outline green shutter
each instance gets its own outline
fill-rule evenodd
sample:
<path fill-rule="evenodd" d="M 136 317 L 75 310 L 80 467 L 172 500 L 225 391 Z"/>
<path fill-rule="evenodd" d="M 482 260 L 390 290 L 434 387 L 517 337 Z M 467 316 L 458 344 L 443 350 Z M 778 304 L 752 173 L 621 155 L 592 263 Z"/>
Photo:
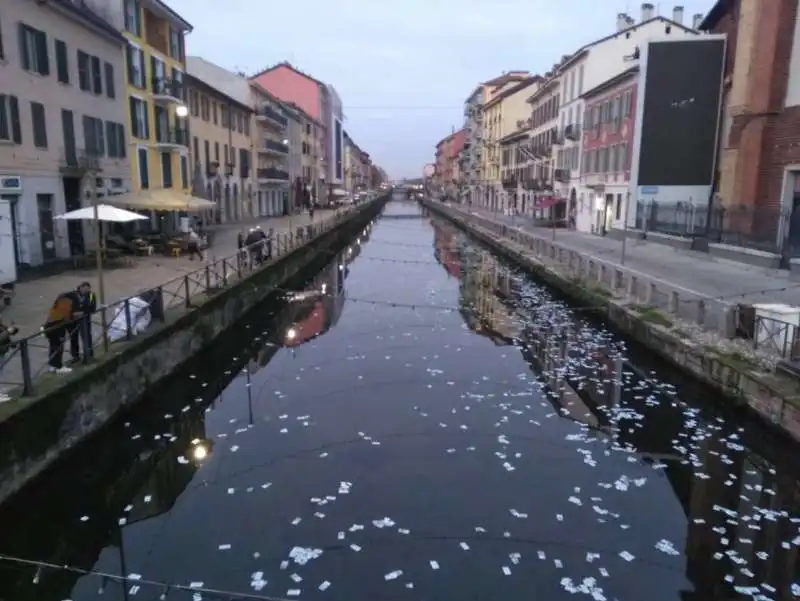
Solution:
<path fill-rule="evenodd" d="M 22 144 L 22 139 L 20 118 L 18 100 L 16 96 L 8 96 L 8 100 L 12 133 L 12 141 L 17 144 Z"/>
<path fill-rule="evenodd" d="M 69 83 L 69 74 L 68 63 L 67 48 L 65 42 L 56 39 L 55 44 L 55 49 L 57 68 L 57 77 L 59 82 L 67 84 Z"/>
<path fill-rule="evenodd" d="M 46 76 L 50 74 L 49 65 L 49 54 L 48 50 L 47 37 L 45 33 L 37 31 L 35 35 L 38 64 L 36 70 L 42 75 Z"/>
<path fill-rule="evenodd" d="M 18 35 L 20 50 L 20 55 L 22 67 L 24 70 L 28 71 L 32 70 L 31 65 L 31 60 L 26 42 L 27 37 L 30 33 L 29 28 L 22 23 L 19 23 L 18 28 Z"/>

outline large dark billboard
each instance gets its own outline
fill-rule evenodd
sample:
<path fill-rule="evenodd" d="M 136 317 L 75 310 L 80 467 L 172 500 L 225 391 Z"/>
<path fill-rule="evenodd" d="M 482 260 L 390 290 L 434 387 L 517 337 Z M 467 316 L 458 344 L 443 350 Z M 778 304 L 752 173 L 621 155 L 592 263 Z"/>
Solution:
<path fill-rule="evenodd" d="M 673 41 L 650 41 L 642 57 L 643 61 L 639 90 L 644 92 L 643 109 L 640 113 L 640 129 L 641 137 L 637 186 L 707 186 L 712 183 L 720 108 L 720 100 L 725 54 L 725 39 L 695 37 Z"/>

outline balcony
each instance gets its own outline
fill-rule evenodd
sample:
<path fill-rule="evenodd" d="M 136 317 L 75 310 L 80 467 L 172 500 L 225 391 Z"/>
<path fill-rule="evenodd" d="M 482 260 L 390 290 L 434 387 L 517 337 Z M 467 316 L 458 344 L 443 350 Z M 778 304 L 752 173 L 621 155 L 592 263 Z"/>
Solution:
<path fill-rule="evenodd" d="M 174 104 L 183 104 L 184 90 L 183 85 L 176 81 L 165 78 L 153 78 L 151 81 L 151 86 L 153 99 L 156 104 L 161 104 L 165 105 Z"/>
<path fill-rule="evenodd" d="M 565 138 L 572 141 L 578 141 L 580 138 L 580 127 L 576 124 L 570 124 L 565 127 L 564 134 Z"/>
<path fill-rule="evenodd" d="M 590 188 L 604 188 L 606 181 L 605 175 L 598 173 L 591 173 L 589 174 L 584 174 L 581 178 L 586 186 Z"/>
<path fill-rule="evenodd" d="M 256 120 L 261 123 L 281 129 L 285 129 L 288 125 L 288 118 L 281 114 L 277 111 L 268 106 L 263 106 L 260 110 L 256 112 Z"/>
<path fill-rule="evenodd" d="M 518 183 L 516 177 L 510 176 L 512 177 L 507 177 L 502 180 L 502 187 L 505 189 L 512 189 L 516 188 Z"/>
<path fill-rule="evenodd" d="M 59 164 L 59 168 L 62 173 L 69 176 L 83 177 L 86 173 L 98 173 L 102 171 L 101 162 L 102 155 L 95 151 L 70 146 L 66 146 L 60 149 Z"/>
<path fill-rule="evenodd" d="M 284 157 L 288 156 L 289 150 L 288 144 L 268 139 L 265 139 L 258 151 L 259 153 L 270 156 L 279 157 Z"/>
<path fill-rule="evenodd" d="M 551 129 L 551 135 L 550 139 L 551 141 L 551 145 L 555 146 L 559 146 L 563 145 L 564 141 L 564 137 L 561 132 L 556 128 Z"/>
<path fill-rule="evenodd" d="M 567 169 L 554 169 L 554 180 L 561 183 L 569 183 L 570 179 L 570 171 Z"/>
<path fill-rule="evenodd" d="M 189 138 L 187 130 L 179 128 L 164 128 L 156 127 L 155 145 L 160 150 L 179 150 L 189 146 Z"/>
<path fill-rule="evenodd" d="M 289 173 L 286 171 L 269 167 L 271 168 L 261 168 L 257 169 L 257 179 L 259 184 L 288 184 L 289 180 Z"/>

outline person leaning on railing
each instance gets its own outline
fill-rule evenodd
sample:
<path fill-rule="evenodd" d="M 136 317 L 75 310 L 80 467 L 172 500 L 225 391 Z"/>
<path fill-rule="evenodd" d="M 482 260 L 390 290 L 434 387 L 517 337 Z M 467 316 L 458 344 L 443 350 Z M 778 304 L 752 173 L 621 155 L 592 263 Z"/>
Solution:
<path fill-rule="evenodd" d="M 71 326 L 69 330 L 71 355 L 73 362 L 79 362 L 81 358 L 80 351 L 81 343 L 83 346 L 84 358 L 88 360 L 93 356 L 93 347 L 91 327 L 91 316 L 97 309 L 96 299 L 89 282 L 82 282 L 73 293 L 73 301 L 77 312 L 73 317 L 78 319 Z"/>
<path fill-rule="evenodd" d="M 41 330 L 48 341 L 48 371 L 61 374 L 70 373 L 72 369 L 63 365 L 63 356 L 65 340 L 69 330 L 74 324 L 76 319 L 82 316 L 77 303 L 75 291 L 59 294 L 48 312 L 47 319 Z"/>

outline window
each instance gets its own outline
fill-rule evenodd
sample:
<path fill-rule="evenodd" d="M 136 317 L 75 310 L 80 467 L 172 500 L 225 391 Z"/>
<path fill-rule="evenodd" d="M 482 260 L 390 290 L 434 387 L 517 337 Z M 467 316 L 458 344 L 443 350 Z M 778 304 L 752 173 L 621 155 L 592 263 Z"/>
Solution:
<path fill-rule="evenodd" d="M 219 162 L 220 153 L 219 150 L 219 143 L 215 141 L 214 146 L 214 159 L 218 164 Z"/>
<path fill-rule="evenodd" d="M 67 49 L 66 43 L 60 40 L 55 40 L 55 51 L 57 71 L 57 77 L 58 81 L 65 84 L 69 84 L 69 73 Z"/>
<path fill-rule="evenodd" d="M 185 189 L 189 187 L 188 164 L 188 157 L 182 154 L 180 157 L 181 184 L 181 188 Z"/>
<path fill-rule="evenodd" d="M 148 153 L 148 148 L 138 148 L 137 152 L 140 186 L 143 189 L 149 189 L 149 176 Z"/>
<path fill-rule="evenodd" d="M 151 67 L 150 71 L 151 77 L 151 88 L 154 93 L 160 94 L 164 94 L 168 93 L 166 83 L 166 67 L 164 62 L 154 56 L 151 56 Z"/>
<path fill-rule="evenodd" d="M 185 100 L 186 98 L 184 82 L 185 82 L 184 74 L 182 71 L 173 68 L 172 72 L 172 76 L 173 96 Z"/>
<path fill-rule="evenodd" d="M 129 84 L 140 89 L 145 89 L 145 58 L 141 49 L 128 43 L 126 51 L 126 55 L 128 74 L 128 80 Z"/>
<path fill-rule="evenodd" d="M 106 124 L 106 137 L 108 149 L 108 157 L 113 158 L 126 158 L 126 152 L 125 129 L 123 125 L 118 123 L 107 121 Z"/>
<path fill-rule="evenodd" d="M 226 143 L 224 146 L 224 163 L 227 165 L 229 162 L 229 151 L 228 146 Z"/>
<path fill-rule="evenodd" d="M 49 75 L 49 60 L 46 33 L 21 23 L 20 24 L 20 42 L 22 65 L 25 70 L 37 73 L 44 76 Z"/>
<path fill-rule="evenodd" d="M 199 140 L 197 136 L 193 136 L 193 143 L 192 145 L 194 160 L 197 161 L 199 160 Z"/>
<path fill-rule="evenodd" d="M 105 156 L 105 144 L 104 125 L 102 120 L 87 116 L 83 116 L 84 144 L 86 153 L 91 156 Z"/>
<path fill-rule="evenodd" d="M 125 16 L 125 29 L 132 34 L 138 37 L 141 37 L 141 13 L 138 0 L 124 0 Z"/>
<path fill-rule="evenodd" d="M 622 218 L 622 194 L 618 193 L 616 196 L 616 219 L 619 220 Z"/>
<path fill-rule="evenodd" d="M 114 79 L 115 75 L 113 63 L 105 62 L 104 68 L 105 70 L 106 94 L 108 98 L 115 98 L 115 84 Z"/>
<path fill-rule="evenodd" d="M 0 21 L 0 60 L 4 60 L 5 56 L 3 44 L 2 29 L 2 24 Z"/>
<path fill-rule="evenodd" d="M 216 101 L 212 101 L 211 104 L 211 110 L 213 122 L 216 126 L 218 124 L 218 120 L 217 105 Z"/>
<path fill-rule="evenodd" d="M 228 107 L 224 106 L 220 106 L 221 120 L 221 126 L 227 128 L 229 125 L 229 114 Z M 216 119 L 215 122 L 216 124 Z"/>
<path fill-rule="evenodd" d="M 147 102 L 135 97 L 130 97 L 129 101 L 132 127 L 132 135 L 137 138 L 142 139 L 149 139 L 149 124 L 147 106 Z"/>
<path fill-rule="evenodd" d="M 79 80 L 79 88 L 84 91 L 89 91 L 91 87 L 90 78 L 90 66 L 89 55 L 84 52 L 79 50 L 77 53 L 77 57 Z"/>
<path fill-rule="evenodd" d="M 584 66 L 583 64 L 578 67 L 578 80 L 577 87 L 578 85 L 577 94 L 579 95 L 583 94 L 584 78 Z"/>
<path fill-rule="evenodd" d="M 208 167 L 210 163 L 210 144 L 208 140 L 204 140 L 204 155 L 206 167 Z"/>
<path fill-rule="evenodd" d="M 0 94 L 0 140 L 4 140 L 11 141 L 16 144 L 22 144 L 21 127 L 18 102 L 17 97 L 13 96 Z"/>
<path fill-rule="evenodd" d="M 173 188 L 172 173 L 172 153 L 168 151 L 161 153 L 162 182 L 164 188 Z"/>
<path fill-rule="evenodd" d="M 99 58 L 95 56 L 91 56 L 90 58 L 92 82 L 93 84 L 93 92 L 97 95 L 102 95 L 103 91 L 103 76 L 101 66 L 101 62 Z"/>
<path fill-rule="evenodd" d="M 31 102 L 31 111 L 34 146 L 41 149 L 47 149 L 48 145 L 47 134 L 46 118 L 44 106 L 40 103 L 36 102 Z"/>
<path fill-rule="evenodd" d="M 243 131 L 244 135 L 249 137 L 250 135 L 250 116 L 251 115 L 247 114 L 243 116 Z"/>
<path fill-rule="evenodd" d="M 170 51 L 170 57 L 177 60 L 181 60 L 180 53 L 180 32 L 173 27 L 170 27 L 169 33 Z"/>

